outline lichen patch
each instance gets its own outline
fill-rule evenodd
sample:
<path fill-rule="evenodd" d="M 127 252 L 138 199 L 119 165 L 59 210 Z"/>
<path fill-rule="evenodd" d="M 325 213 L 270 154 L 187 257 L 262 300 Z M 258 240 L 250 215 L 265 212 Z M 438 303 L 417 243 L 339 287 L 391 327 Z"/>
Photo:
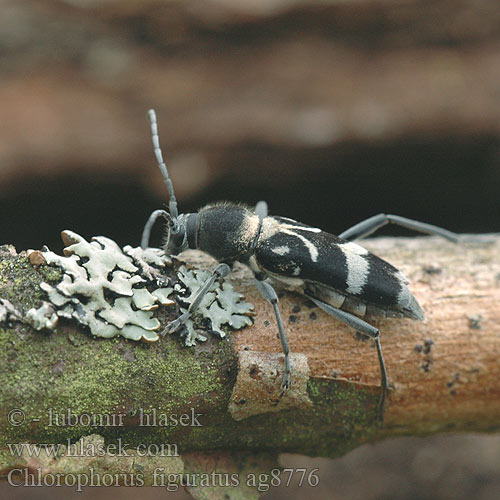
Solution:
<path fill-rule="evenodd" d="M 61 281 L 56 284 L 41 283 L 39 287 L 47 293 L 50 302 L 46 302 L 40 307 L 29 312 L 30 322 L 37 329 L 54 329 L 59 317 L 73 319 L 88 327 L 93 335 L 108 338 L 120 335 L 130 340 L 154 342 L 159 339 L 160 322 L 152 315 L 159 306 L 171 306 L 177 303 L 182 313 L 186 312 L 210 274 L 206 271 L 191 269 L 181 266 L 177 272 L 177 282 L 171 285 L 164 269 L 172 264 L 172 259 L 161 250 L 152 248 L 145 249 L 126 246 L 123 250 L 111 239 L 104 237 L 93 237 L 90 242 L 72 231 L 63 231 L 62 238 L 66 245 L 63 257 L 45 248 L 41 253 L 44 261 L 49 265 L 58 267 L 64 272 Z M 231 284 L 215 282 L 198 307 L 196 314 L 204 318 L 208 330 L 220 337 L 225 337 L 224 325 L 237 329 L 252 324 L 253 305 L 244 301 L 242 295 L 234 290 Z M 192 319 L 188 319 L 182 332 L 187 346 L 195 345 L 197 341 L 206 341 L 206 336 L 196 330 Z"/>
<path fill-rule="evenodd" d="M 220 283 L 215 282 L 212 288 L 205 296 L 196 311 L 204 318 L 210 320 L 209 329 L 222 339 L 226 335 L 223 328 L 224 324 L 236 330 L 252 324 L 251 316 L 255 315 L 253 305 L 244 301 L 243 295 L 235 291 L 233 286 L 227 282 Z M 185 266 L 181 266 L 178 271 L 179 282 L 174 288 L 174 293 L 177 301 L 181 306 L 181 313 L 186 312 L 190 305 L 194 301 L 199 290 L 211 275 L 208 271 L 198 270 L 188 270 Z M 206 337 L 195 329 L 192 320 L 188 319 L 185 324 L 185 345 L 194 345 L 197 341 L 205 341 Z"/>
<path fill-rule="evenodd" d="M 128 247 L 128 253 L 124 253 L 114 241 L 104 237 L 95 237 L 89 242 L 74 232 L 63 231 L 63 241 L 70 244 L 64 250 L 65 256 L 60 256 L 48 250 L 42 252 L 47 264 L 60 267 L 64 272 L 63 278 L 60 283 L 54 286 L 41 282 L 41 288 L 46 291 L 52 304 L 56 307 L 58 316 L 75 319 L 80 323 L 90 328 L 92 334 L 101 337 L 112 337 L 119 335 L 132 340 L 156 341 L 159 337 L 157 331 L 160 327 L 160 323 L 153 315 L 152 311 L 158 307 L 159 297 L 148 291 L 145 286 L 148 280 L 135 273 L 146 268 L 149 278 L 161 274 L 159 267 L 165 266 L 170 260 L 161 258 L 157 252 L 145 251 Z"/>

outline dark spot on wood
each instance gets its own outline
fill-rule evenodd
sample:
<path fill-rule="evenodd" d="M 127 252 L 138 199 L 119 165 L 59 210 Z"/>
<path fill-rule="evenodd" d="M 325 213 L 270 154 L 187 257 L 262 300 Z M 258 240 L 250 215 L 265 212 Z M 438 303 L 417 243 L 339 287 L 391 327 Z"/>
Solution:
<path fill-rule="evenodd" d="M 427 265 L 423 267 L 424 272 L 431 275 L 434 274 L 439 274 L 442 272 L 442 268 L 440 266 L 433 264 L 429 265 Z"/>
<path fill-rule="evenodd" d="M 424 348 L 423 350 L 424 354 L 428 354 L 431 352 L 431 348 L 433 344 L 434 346 L 434 341 L 431 339 L 426 339 L 424 343 Z"/>
<path fill-rule="evenodd" d="M 264 321 L 264 326 L 267 327 L 270 325 L 270 322 L 267 320 Z"/>
<path fill-rule="evenodd" d="M 472 329 L 481 329 L 482 327 L 482 319 L 483 319 L 481 314 L 475 314 L 477 315 L 472 315 L 468 317 L 469 323 L 469 328 Z"/>
<path fill-rule="evenodd" d="M 289 322 L 294 323 L 296 323 L 298 319 L 297 316 L 293 315 L 290 315 L 289 318 Z"/>
<path fill-rule="evenodd" d="M 419 344 L 415 345 L 413 349 L 414 351 L 414 352 L 418 353 L 422 353 L 423 351 L 423 347 L 424 349 L 423 345 Z"/>
<path fill-rule="evenodd" d="M 299 305 L 296 305 L 292 308 L 292 312 L 295 313 L 299 313 L 301 309 Z"/>
<path fill-rule="evenodd" d="M 452 389 L 458 382 L 460 378 L 460 373 L 458 372 L 454 374 L 451 380 L 446 383 L 446 386 L 451 389 L 450 392 L 451 395 L 455 395 L 456 393 L 455 389 Z"/>
<path fill-rule="evenodd" d="M 432 363 L 432 359 L 430 358 L 431 359 L 426 359 L 422 365 L 421 366 L 424 372 L 428 373 L 430 370 Z"/>
<path fill-rule="evenodd" d="M 313 312 L 310 313 L 309 318 L 312 320 L 316 320 L 317 318 L 317 313 L 313 311 Z"/>
<path fill-rule="evenodd" d="M 242 399 L 238 401 L 238 404 L 242 405 L 246 404 L 246 400 L 247 399 L 243 398 Z"/>
<path fill-rule="evenodd" d="M 257 376 L 259 372 L 259 370 L 257 366 L 252 366 L 249 372 L 249 376 L 252 378 L 257 378 Z"/>

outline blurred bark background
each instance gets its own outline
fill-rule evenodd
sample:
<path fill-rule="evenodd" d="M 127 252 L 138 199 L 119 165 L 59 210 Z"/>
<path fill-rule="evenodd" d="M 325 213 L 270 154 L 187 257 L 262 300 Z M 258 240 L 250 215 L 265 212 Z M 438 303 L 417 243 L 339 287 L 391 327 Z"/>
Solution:
<path fill-rule="evenodd" d="M 152 106 L 158 111 L 161 139 L 182 210 L 194 210 L 211 199 L 235 199 L 252 204 L 265 197 L 273 212 L 297 218 L 337 233 L 352 224 L 379 211 L 394 212 L 448 226 L 457 231 L 479 232 L 498 229 L 500 177 L 500 8 L 495 0 L 461 1 L 364 0 L 350 1 L 108 0 L 3 0 L 0 21 L 0 212 L 2 216 L 2 241 L 21 246 L 59 245 L 58 231 L 67 226 L 83 235 L 106 234 L 124 243 L 137 241 L 143 220 L 167 198 L 154 161 L 146 112 Z"/>
<path fill-rule="evenodd" d="M 182 211 L 193 211 L 206 202 L 224 198 L 252 203 L 266 198 L 273 213 L 289 216 L 336 233 L 377 212 L 397 213 L 464 232 L 499 231 L 500 195 L 500 7 L 496 0 L 119 0 L 0 0 L 0 243 L 14 243 L 19 250 L 47 245 L 60 252 L 59 231 L 67 227 L 87 237 L 103 233 L 123 244 L 137 244 L 146 216 L 166 200 L 166 191 L 154 161 L 146 112 L 151 106 L 157 109 L 161 141 Z M 500 479 L 498 440 L 466 438 L 447 447 L 439 439 L 406 446 L 396 443 L 387 470 L 376 460 L 377 477 L 361 482 L 347 463 L 362 471 L 381 447 L 358 451 L 355 460 L 333 461 L 332 471 L 321 476 L 340 479 L 328 489 L 342 498 L 464 498 L 488 499 Z M 473 465 L 456 466 L 461 446 L 476 458 Z M 408 462 L 401 458 L 401 452 L 416 454 Z M 289 499 L 292 490 L 282 488 Z"/>

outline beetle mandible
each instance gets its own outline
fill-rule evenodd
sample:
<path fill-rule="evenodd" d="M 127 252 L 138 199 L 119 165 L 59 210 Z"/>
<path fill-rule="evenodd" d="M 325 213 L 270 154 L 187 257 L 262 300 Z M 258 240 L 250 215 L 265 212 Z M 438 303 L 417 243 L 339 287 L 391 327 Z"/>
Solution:
<path fill-rule="evenodd" d="M 267 203 L 259 201 L 254 210 L 241 204 L 226 202 L 206 205 L 196 213 L 179 214 L 172 184 L 160 148 L 156 115 L 154 110 L 149 110 L 154 152 L 169 194 L 169 210 L 156 210 L 150 216 L 144 228 L 140 246 L 147 248 L 152 227 L 159 216 L 165 217 L 168 225 L 168 234 L 165 246 L 166 253 L 176 255 L 187 249 L 198 249 L 214 257 L 220 263 L 202 287 L 186 312 L 167 325 L 162 335 L 178 330 L 195 311 L 216 280 L 228 276 L 235 261 L 246 264 L 254 274 L 256 285 L 262 295 L 273 306 L 283 351 L 285 368 L 282 383 L 282 396 L 290 384 L 290 367 L 288 342 L 278 306 L 278 297 L 270 281 L 274 281 L 289 289 L 305 295 L 320 308 L 335 318 L 374 340 L 377 350 L 381 376 L 381 389 L 377 410 L 380 422 L 382 422 L 388 387 L 388 378 L 381 347 L 379 330 L 362 318 L 366 316 L 409 318 L 415 320 L 424 320 L 424 312 L 408 287 L 408 281 L 401 272 L 387 262 L 352 241 L 366 237 L 388 223 L 392 223 L 417 231 L 441 236 L 452 242 L 458 241 L 458 235 L 436 226 L 394 215 L 378 214 L 355 225 L 337 236 L 288 218 L 268 215 Z"/>

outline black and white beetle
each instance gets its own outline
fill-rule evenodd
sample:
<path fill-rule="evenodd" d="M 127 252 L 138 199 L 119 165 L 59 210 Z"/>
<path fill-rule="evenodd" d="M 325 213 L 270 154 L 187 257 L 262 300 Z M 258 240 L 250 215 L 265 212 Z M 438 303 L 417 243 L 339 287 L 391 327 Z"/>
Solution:
<path fill-rule="evenodd" d="M 164 251 L 174 256 L 187 249 L 198 249 L 211 255 L 220 262 L 209 279 L 205 282 L 187 311 L 168 325 L 162 334 L 174 332 L 193 314 L 215 281 L 228 275 L 235 260 L 247 264 L 255 275 L 257 287 L 264 298 L 270 302 L 274 309 L 284 356 L 285 367 L 281 395 L 288 388 L 290 381 L 289 347 L 278 305 L 278 298 L 274 289 L 266 280 L 270 278 L 283 286 L 306 296 L 324 311 L 375 341 L 381 372 L 381 392 L 378 405 L 378 414 L 381 422 L 388 388 L 388 380 L 379 337 L 379 330 L 360 318 L 367 316 L 409 318 L 415 320 L 424 320 L 424 312 L 407 286 L 408 280 L 393 266 L 350 240 L 366 237 L 389 222 L 417 231 L 439 235 L 453 242 L 458 241 L 458 235 L 438 227 L 394 215 L 379 214 L 359 223 L 337 236 L 288 218 L 267 215 L 267 203 L 260 201 L 254 210 L 242 205 L 228 202 L 207 205 L 195 213 L 179 214 L 172 184 L 160 148 L 155 110 L 150 110 L 149 114 L 155 155 L 169 193 L 169 211 L 157 210 L 150 215 L 143 232 L 141 246 L 147 248 L 152 226 L 160 215 L 168 220 L 168 236 Z"/>

